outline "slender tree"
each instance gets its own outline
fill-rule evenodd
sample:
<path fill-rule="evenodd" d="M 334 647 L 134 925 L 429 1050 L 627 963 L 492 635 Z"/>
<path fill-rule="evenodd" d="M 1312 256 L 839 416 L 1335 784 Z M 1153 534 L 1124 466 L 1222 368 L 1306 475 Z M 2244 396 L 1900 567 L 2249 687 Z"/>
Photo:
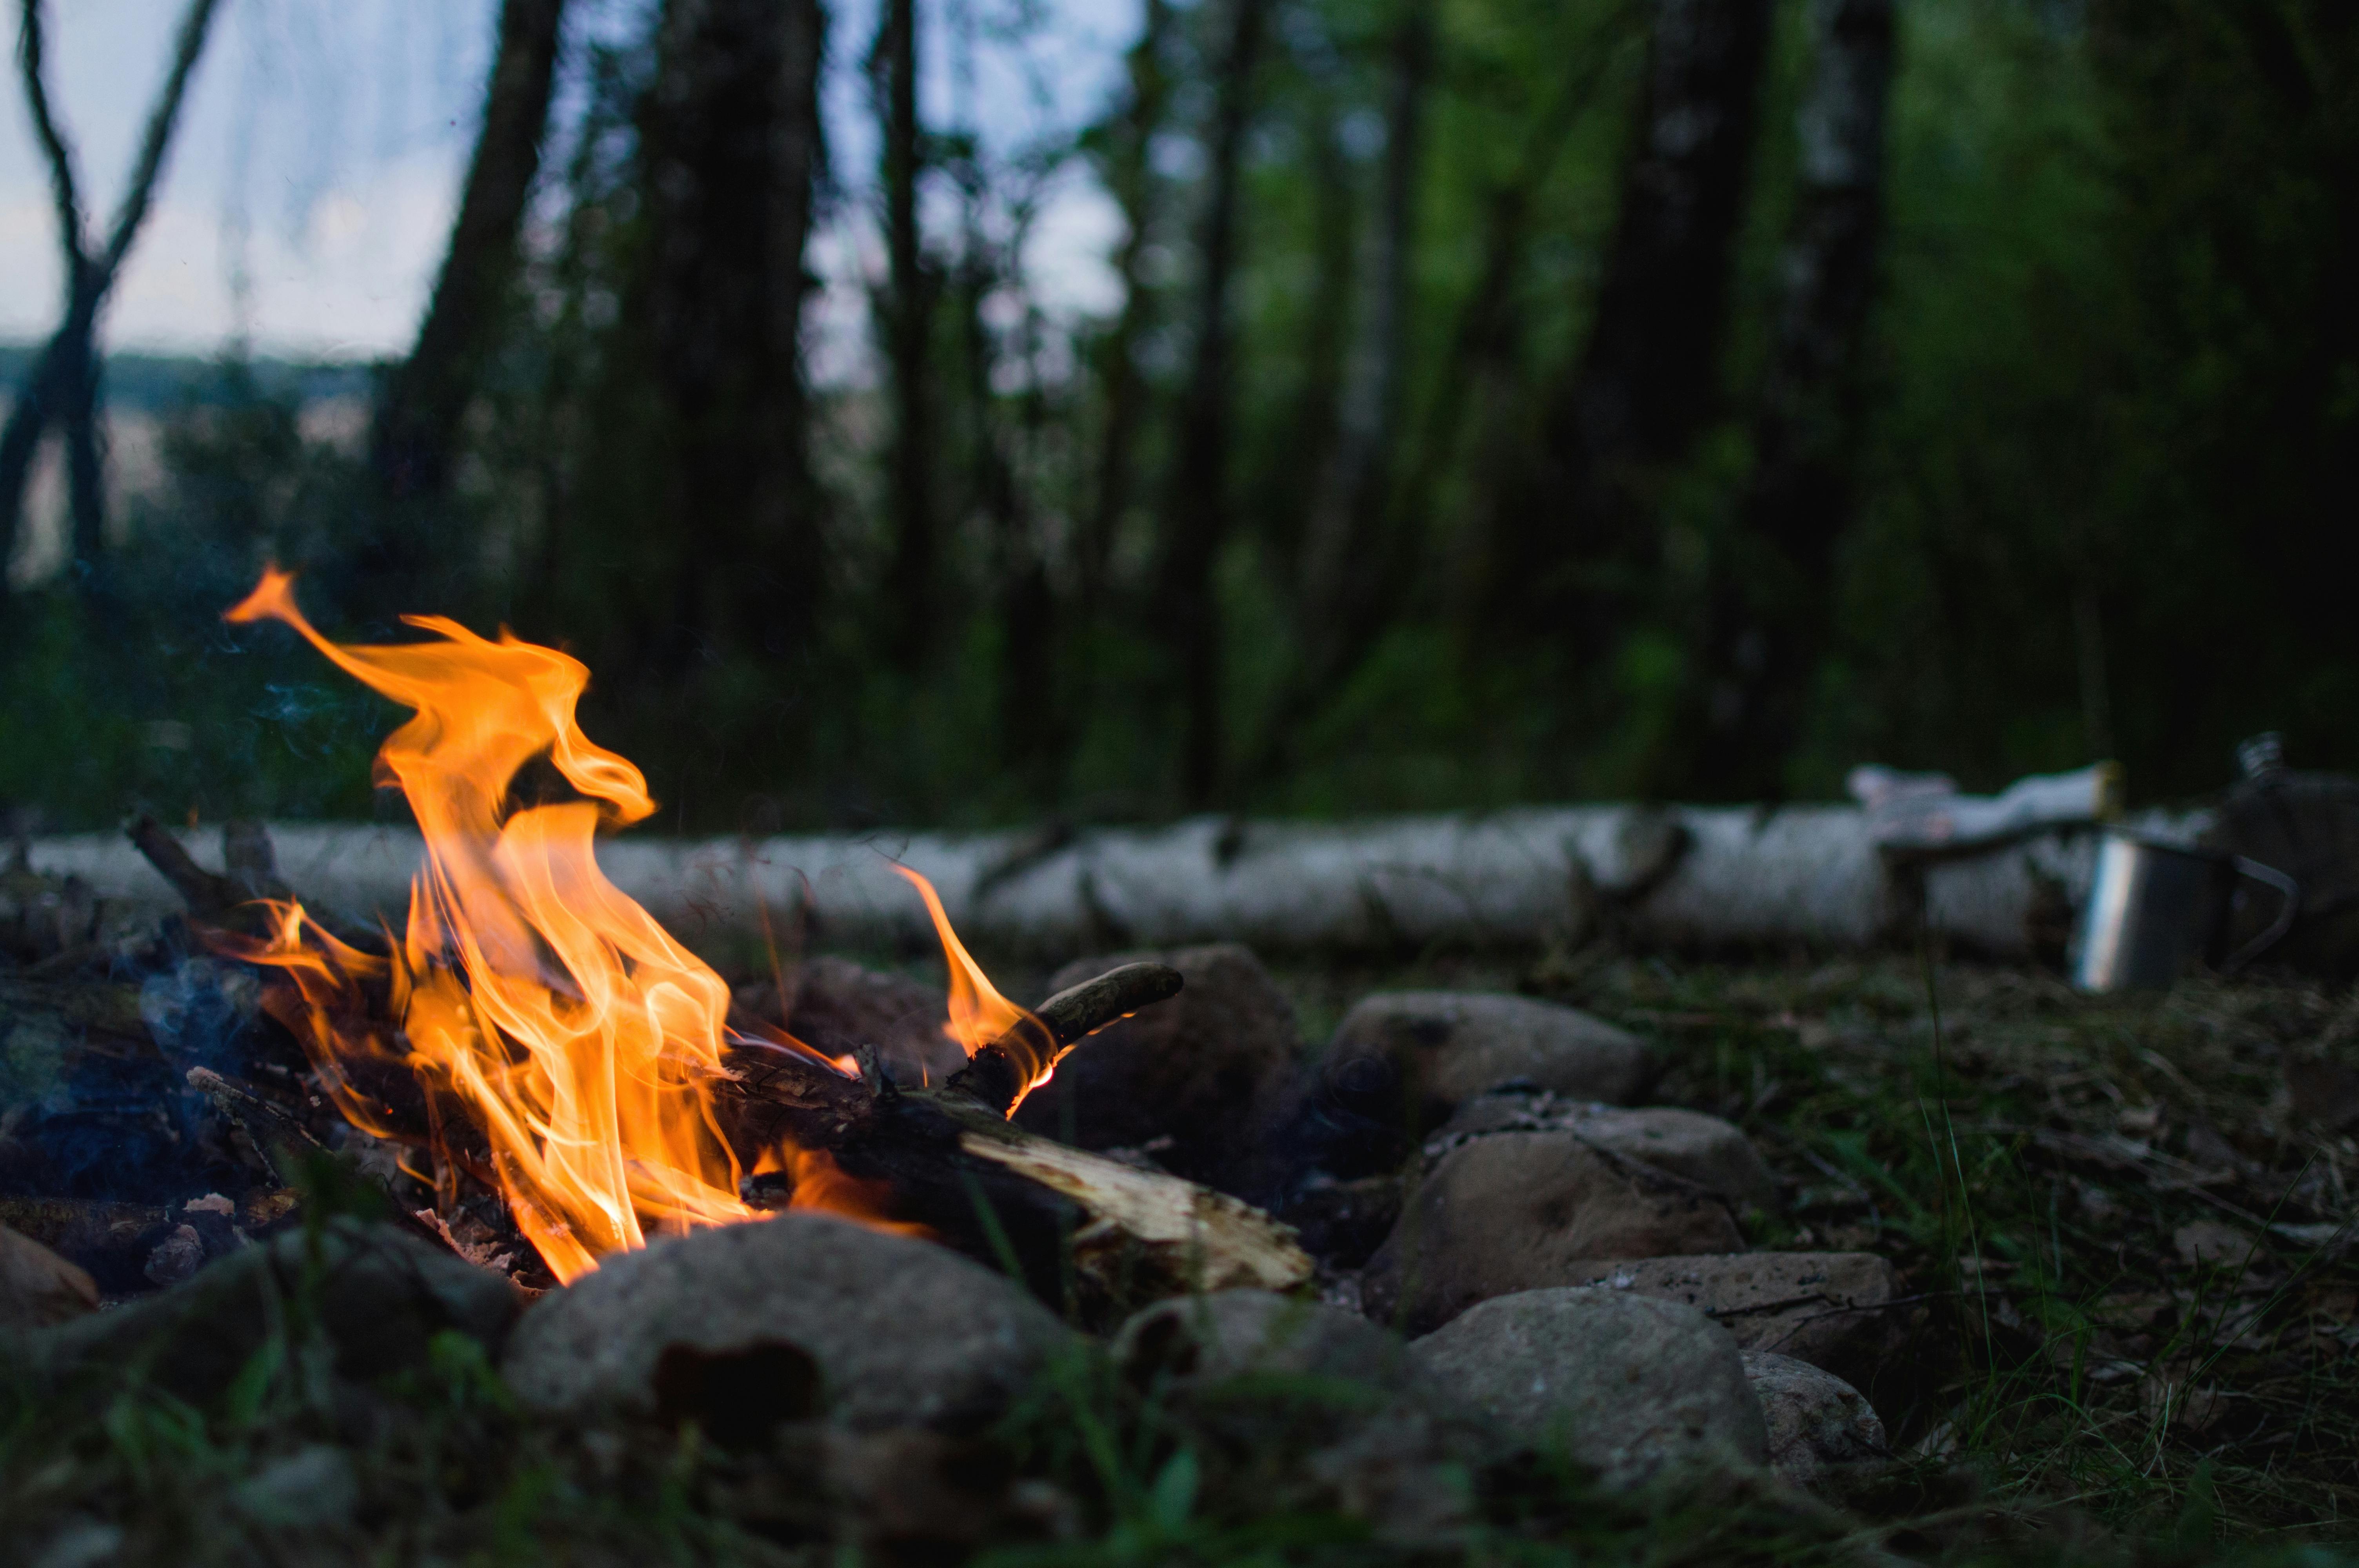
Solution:
<path fill-rule="evenodd" d="M 46 83 L 44 20 L 40 0 L 22 0 L 17 59 L 37 137 L 49 165 L 65 275 L 66 296 L 61 321 L 35 360 L 0 434 L 0 598 L 6 594 L 5 564 L 15 555 L 32 466 L 41 440 L 52 425 L 62 428 L 67 444 L 72 556 L 78 583 L 95 588 L 104 577 L 103 460 L 99 422 L 102 363 L 94 338 L 100 311 L 147 215 L 190 80 L 210 32 L 219 0 L 191 0 L 177 33 L 165 85 L 151 111 L 121 202 L 103 245 L 88 234 L 72 149 L 52 111 Z"/>
<path fill-rule="evenodd" d="M 1781 795 L 1783 767 L 1799 734 L 1808 688 L 1829 634 L 1834 551 L 1850 516 L 1861 351 L 1873 301 L 1882 232 L 1885 123 L 1896 49 L 1893 0 L 1815 0 L 1810 11 L 1815 67 L 1799 113 L 1798 200 L 1783 256 L 1785 286 L 1773 354 L 1752 427 L 1756 459 L 1735 535 L 1712 568 L 1696 722 L 1701 736 L 1687 787 L 1737 799 Z"/>
<path fill-rule="evenodd" d="M 1532 462 L 1505 493 L 1496 564 L 1499 601 L 1552 636 L 1566 629 L 1593 660 L 1614 643 L 1634 602 L 1651 582 L 1655 488 L 1718 407 L 1734 250 L 1745 207 L 1771 19 L 1771 0 L 1652 0 L 1645 80 L 1622 181 L 1619 213 L 1592 312 L 1593 325 L 1574 372 L 1547 407 Z"/>
<path fill-rule="evenodd" d="M 888 261 L 886 293 L 880 310 L 893 399 L 893 433 L 887 454 L 887 487 L 893 531 L 892 555 L 886 577 L 887 623 L 896 660 L 909 669 L 922 665 L 933 643 L 939 546 L 934 483 L 936 460 L 930 362 L 932 315 L 939 283 L 924 254 L 918 210 L 918 187 L 923 169 L 922 131 L 917 109 L 917 0 L 884 0 L 869 64 L 881 136 L 881 170 Z"/>
<path fill-rule="evenodd" d="M 370 455 L 383 488 L 394 501 L 440 494 L 448 484 L 460 424 L 476 388 L 482 363 L 495 341 L 503 301 L 517 264 L 520 224 L 539 168 L 566 0 L 504 0 L 498 25 L 498 41 L 485 92 L 484 115 L 441 268 L 411 351 L 386 378 L 375 416 Z"/>
<path fill-rule="evenodd" d="M 1199 246 L 1192 362 L 1180 413 L 1176 456 L 1156 576 L 1158 622 L 1176 668 L 1183 714 L 1180 773 L 1183 796 L 1191 805 L 1208 804 L 1221 784 L 1223 759 L 1221 633 L 1212 575 L 1233 518 L 1228 489 L 1234 419 L 1232 295 L 1238 264 L 1244 144 L 1256 102 L 1255 85 L 1268 18 L 1269 0 L 1230 0 L 1207 145 L 1206 192 Z"/>
<path fill-rule="evenodd" d="M 657 669 L 677 671 L 712 656 L 780 657 L 807 646 L 822 568 L 809 460 L 799 333 L 815 179 L 823 161 L 817 87 L 826 19 L 818 0 L 669 0 L 659 26 L 658 75 L 642 112 L 642 191 L 647 212 L 645 320 L 664 438 L 660 559 L 670 589 L 656 597 L 650 649 Z"/>
<path fill-rule="evenodd" d="M 1163 189 L 1150 160 L 1150 146 L 1168 113 L 1171 83 L 1162 58 L 1169 42 L 1173 13 L 1169 0 L 1147 0 L 1141 36 L 1127 56 L 1129 92 L 1124 106 L 1102 136 L 1101 176 L 1123 213 L 1125 232 L 1113 257 L 1124 303 L 1100 353 L 1104 410 L 1097 456 L 1094 495 L 1078 542 L 1077 562 L 1083 601 L 1090 607 L 1104 603 L 1110 558 L 1122 521 L 1136 500 L 1137 444 L 1149 410 L 1150 389 L 1136 360 L 1140 344 L 1156 319 L 1158 297 L 1146 274 L 1146 256 L 1160 224 Z"/>
<path fill-rule="evenodd" d="M 1379 195 L 1364 245 L 1369 260 L 1354 341 L 1345 367 L 1332 453 L 1314 492 L 1302 556 L 1299 617 L 1307 640 L 1303 685 L 1321 693 L 1357 657 L 1363 623 L 1383 615 L 1385 592 L 1398 556 L 1397 542 L 1386 535 L 1397 447 L 1403 416 L 1411 297 L 1410 261 L 1416 236 L 1417 200 L 1427 92 L 1432 77 L 1435 0 L 1403 0 L 1391 39 L 1386 100 L 1386 136 Z"/>

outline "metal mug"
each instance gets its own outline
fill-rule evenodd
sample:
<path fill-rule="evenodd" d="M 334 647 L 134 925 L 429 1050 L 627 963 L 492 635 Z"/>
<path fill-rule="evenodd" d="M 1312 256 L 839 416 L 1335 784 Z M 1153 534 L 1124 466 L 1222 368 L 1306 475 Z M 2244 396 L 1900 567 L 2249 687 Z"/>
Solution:
<path fill-rule="evenodd" d="M 2240 878 L 2261 883 L 2279 894 L 2281 908 L 2268 928 L 2219 962 L 2221 971 L 2232 974 L 2274 945 L 2291 926 L 2299 910 L 2300 890 L 2294 879 L 2256 860 L 2108 829 L 2101 838 L 2093 885 L 2082 919 L 2072 975 L 2074 987 L 2088 993 L 2169 987 L 2189 958 L 2207 954 L 2223 926 L 2233 888 Z"/>

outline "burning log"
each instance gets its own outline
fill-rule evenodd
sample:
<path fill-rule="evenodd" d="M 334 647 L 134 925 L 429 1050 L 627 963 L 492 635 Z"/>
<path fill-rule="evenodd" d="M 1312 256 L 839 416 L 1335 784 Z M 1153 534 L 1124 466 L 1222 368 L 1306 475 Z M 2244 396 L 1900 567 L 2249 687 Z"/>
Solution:
<path fill-rule="evenodd" d="M 1015 1263 L 1034 1289 L 1053 1301 L 1064 1293 L 1067 1253 L 1086 1308 L 1105 1310 L 1187 1289 L 1288 1289 L 1309 1279 L 1312 1265 L 1287 1227 L 1243 1202 L 1165 1173 L 1147 1171 L 1025 1132 L 1006 1119 L 1038 1075 L 1023 1064 L 1054 1060 L 1098 1030 L 1180 989 L 1180 973 L 1163 965 L 1135 962 L 1060 992 L 982 1050 L 940 1089 L 913 1089 L 844 1076 L 803 1055 L 769 1045 L 743 1046 L 729 1058 L 737 1074 L 727 1097 L 731 1143 L 745 1152 L 788 1142 L 832 1158 L 837 1171 L 864 1188 L 882 1218 L 922 1227 L 948 1244 L 993 1264 Z"/>
<path fill-rule="evenodd" d="M 1018 1065 L 1038 1049 L 1034 1038 L 1044 1029 L 1051 1038 L 1047 1050 L 1051 1062 L 1082 1039 L 1147 1005 L 1175 996 L 1183 985 L 1180 972 L 1158 963 L 1131 963 L 1057 993 L 1029 1017 L 1019 1021 L 1008 1036 L 985 1046 L 949 1082 L 1005 1118 L 1011 1114 L 1033 1084 Z"/>
<path fill-rule="evenodd" d="M 582 736 L 571 710 L 589 672 L 565 654 L 505 637 L 495 643 L 439 618 L 412 618 L 441 640 L 383 647 L 337 645 L 318 634 L 294 606 L 290 579 L 273 569 L 230 619 L 283 621 L 348 673 L 418 712 L 379 752 L 378 769 L 399 783 L 420 825 L 428 851 L 390 946 L 367 950 L 341 938 L 287 892 L 266 834 L 241 829 L 224 849 L 231 874 L 209 873 L 152 820 L 131 825 L 133 844 L 208 926 L 215 950 L 263 971 L 265 1010 L 301 1042 L 317 1090 L 284 1096 L 200 1064 L 184 1077 L 271 1165 L 321 1146 L 331 1103 L 351 1129 L 415 1152 L 375 1175 L 399 1195 L 432 1190 L 432 1209 L 400 1206 L 452 1249 L 488 1260 L 509 1225 L 557 1281 L 571 1281 L 654 1236 L 760 1218 L 766 1206 L 828 1209 L 885 1228 L 916 1231 L 1019 1274 L 1041 1296 L 1102 1313 L 1190 1286 L 1285 1288 L 1307 1281 L 1312 1266 L 1282 1226 L 1242 1204 L 1170 1176 L 1048 1143 L 1008 1125 L 1007 1116 L 1086 1035 L 1180 989 L 1176 970 L 1130 964 L 1027 1011 L 1003 998 L 962 946 L 930 883 L 903 870 L 927 908 L 951 968 L 947 1032 L 969 1060 L 940 1087 L 904 1088 L 883 1073 L 871 1042 L 834 1057 L 734 1010 L 723 979 L 603 875 L 592 837 L 655 810 L 637 768 Z M 545 765 L 561 775 L 575 795 L 520 805 L 509 796 L 519 770 Z"/>

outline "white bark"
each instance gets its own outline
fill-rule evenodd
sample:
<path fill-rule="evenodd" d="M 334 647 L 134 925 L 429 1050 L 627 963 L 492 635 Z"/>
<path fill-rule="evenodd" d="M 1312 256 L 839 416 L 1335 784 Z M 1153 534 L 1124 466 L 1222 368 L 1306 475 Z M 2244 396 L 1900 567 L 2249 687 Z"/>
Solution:
<path fill-rule="evenodd" d="M 898 860 L 933 881 L 962 936 L 984 947 L 1060 957 L 1122 947 L 1234 939 L 1272 951 L 1455 944 L 1500 946 L 1582 937 L 1605 925 L 1639 947 L 1859 949 L 1916 938 L 1919 904 L 1930 931 L 1964 947 L 2006 958 L 2032 954 L 2036 930 L 2086 897 L 2094 842 L 2087 828 L 2057 828 L 1981 852 L 1904 864 L 1877 849 L 1861 809 L 1829 805 L 1765 809 L 1603 805 L 1323 824 L 1196 817 L 1161 827 L 1084 831 L 1054 847 L 1027 833 L 785 838 L 683 842 L 625 835 L 600 846 L 605 873 L 691 946 L 729 941 L 769 925 L 783 933 L 800 909 L 817 946 L 924 944 L 930 931 L 921 903 L 890 867 Z M 285 881 L 320 907 L 348 921 L 399 923 L 421 847 L 415 833 L 382 827 L 279 824 L 271 828 Z M 33 840 L 34 870 L 80 876 L 125 916 L 146 917 L 179 907 L 170 888 L 121 837 L 92 835 Z M 2191 838 L 2199 819 L 2152 815 L 2138 826 L 2170 837 Z M 219 837 L 201 832 L 189 847 L 208 866 L 219 865 Z"/>

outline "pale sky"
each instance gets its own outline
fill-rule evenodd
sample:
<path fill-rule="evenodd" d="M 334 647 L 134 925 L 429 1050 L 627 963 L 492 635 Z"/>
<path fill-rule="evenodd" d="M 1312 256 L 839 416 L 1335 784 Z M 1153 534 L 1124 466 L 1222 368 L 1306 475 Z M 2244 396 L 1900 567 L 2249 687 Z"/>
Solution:
<path fill-rule="evenodd" d="M 103 332 L 110 348 L 214 352 L 243 325 L 257 351 L 303 357 L 368 358 L 405 348 L 430 287 L 472 142 L 498 0 L 223 0 L 148 222 L 113 297 Z M 1136 0 L 1032 0 L 1049 26 L 1023 49 L 995 41 L 995 29 L 1024 0 L 933 0 L 920 11 L 929 38 L 922 81 L 929 120 L 976 124 L 1001 149 L 1086 121 L 1120 88 L 1120 52 L 1136 33 Z M 100 228 L 110 219 L 185 0 L 50 0 L 49 33 L 52 97 L 77 147 L 84 199 Z M 34 340 L 55 322 L 61 275 L 47 178 L 12 67 L 0 90 L 0 341 Z M 1114 301 L 1103 257 L 1120 231 L 1109 203 L 1084 178 L 1067 177 L 1046 206 L 1027 261 L 1043 296 L 1056 308 L 1103 309 Z M 824 110 L 837 176 L 853 190 L 864 186 L 875 155 L 858 66 L 874 26 L 875 0 L 835 0 Z M 815 245 L 814 261 L 832 287 L 812 310 L 812 345 L 823 376 L 856 374 L 860 271 L 881 264 L 857 208 Z M 572 0 L 572 31 L 623 36 L 639 26 L 655 0 Z M 973 17 L 972 51 L 960 50 L 960 17 Z M 241 260 L 248 283 L 242 308 L 233 282 Z M 0 23 L 13 54 L 14 17 Z"/>

